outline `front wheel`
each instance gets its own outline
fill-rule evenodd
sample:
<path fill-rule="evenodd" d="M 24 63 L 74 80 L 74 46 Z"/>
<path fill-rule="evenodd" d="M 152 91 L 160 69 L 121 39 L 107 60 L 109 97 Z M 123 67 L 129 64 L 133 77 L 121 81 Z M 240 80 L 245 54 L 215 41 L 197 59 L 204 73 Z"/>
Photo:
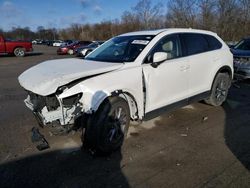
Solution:
<path fill-rule="evenodd" d="M 212 87 L 210 96 L 209 98 L 205 100 L 205 102 L 213 106 L 218 106 L 222 105 L 222 103 L 226 100 L 228 93 L 229 88 L 231 84 L 231 80 L 229 75 L 225 73 L 218 73 L 218 74 L 215 79 Z"/>
<path fill-rule="evenodd" d="M 130 114 L 129 107 L 126 101 L 122 98 L 116 97 L 106 99 L 103 103 L 99 108 L 97 112 L 90 117 L 88 124 L 85 130 L 84 139 L 84 145 L 94 150 L 104 153 L 110 153 L 116 150 L 122 146 L 124 138 L 126 135 L 128 130 L 130 119 Z"/>
<path fill-rule="evenodd" d="M 24 57 L 25 53 L 25 50 L 22 48 L 16 48 L 14 51 L 14 55 L 17 57 Z"/>

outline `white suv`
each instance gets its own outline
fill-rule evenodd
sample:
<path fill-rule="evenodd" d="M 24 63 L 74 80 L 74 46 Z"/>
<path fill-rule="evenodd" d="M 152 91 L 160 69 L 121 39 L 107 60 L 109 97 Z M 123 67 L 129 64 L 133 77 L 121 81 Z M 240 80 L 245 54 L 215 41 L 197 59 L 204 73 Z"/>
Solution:
<path fill-rule="evenodd" d="M 79 122 L 85 129 L 84 142 L 91 148 L 105 152 L 110 152 L 121 146 L 129 125 L 130 120 L 146 120 L 155 117 L 164 111 L 183 106 L 195 101 L 204 100 L 208 103 L 215 106 L 221 105 L 226 99 L 233 75 L 233 57 L 227 45 L 214 32 L 190 29 L 163 29 L 128 33 L 113 38 L 106 42 L 91 53 L 84 59 L 66 59 L 46 61 L 27 70 L 19 76 L 19 81 L 22 87 L 29 92 L 25 102 L 26 106 L 31 109 L 37 118 L 40 125 L 44 126 L 58 122 L 58 126 L 67 132 L 74 128 Z"/>

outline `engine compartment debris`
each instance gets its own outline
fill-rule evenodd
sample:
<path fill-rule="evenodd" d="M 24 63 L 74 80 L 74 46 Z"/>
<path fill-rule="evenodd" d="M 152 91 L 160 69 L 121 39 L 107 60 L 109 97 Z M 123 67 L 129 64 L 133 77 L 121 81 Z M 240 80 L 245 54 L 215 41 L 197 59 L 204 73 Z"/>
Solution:
<path fill-rule="evenodd" d="M 44 136 L 45 135 L 43 135 L 40 133 L 38 128 L 34 127 L 33 127 L 31 131 L 32 135 L 31 134 L 31 139 L 32 143 L 35 143 L 36 144 L 36 148 L 40 151 L 50 148 L 50 147 L 47 141 Z"/>

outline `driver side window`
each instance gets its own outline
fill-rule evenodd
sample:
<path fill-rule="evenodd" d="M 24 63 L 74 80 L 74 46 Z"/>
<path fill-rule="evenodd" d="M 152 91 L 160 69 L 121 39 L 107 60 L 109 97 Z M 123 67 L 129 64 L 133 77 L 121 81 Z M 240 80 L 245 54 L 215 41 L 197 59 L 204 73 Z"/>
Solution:
<path fill-rule="evenodd" d="M 178 35 L 170 35 L 163 37 L 156 45 L 151 52 L 148 58 L 148 60 L 152 62 L 152 58 L 154 54 L 154 53 L 159 52 L 163 52 L 167 53 L 167 60 L 177 58 L 181 56 L 180 44 Z"/>

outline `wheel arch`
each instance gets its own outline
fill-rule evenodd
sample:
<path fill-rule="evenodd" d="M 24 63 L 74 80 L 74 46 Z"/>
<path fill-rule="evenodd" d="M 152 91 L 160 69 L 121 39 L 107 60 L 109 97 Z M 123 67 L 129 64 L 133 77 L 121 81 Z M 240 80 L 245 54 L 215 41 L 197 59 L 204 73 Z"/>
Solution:
<path fill-rule="evenodd" d="M 233 73 L 231 68 L 229 67 L 231 66 L 224 65 L 226 66 L 222 66 L 216 73 L 214 77 L 211 85 L 210 86 L 210 92 L 212 88 L 215 80 L 218 74 L 221 73 L 226 73 L 231 77 L 229 78 L 233 79 Z"/>
<path fill-rule="evenodd" d="M 21 46 L 16 46 L 14 47 L 13 48 L 12 53 L 14 53 L 15 49 L 20 48 L 24 48 L 22 49 L 26 50 L 25 47 Z"/>
<path fill-rule="evenodd" d="M 119 97 L 124 99 L 128 104 L 130 112 L 131 119 L 136 120 L 139 118 L 138 113 L 138 107 L 137 102 L 134 96 L 130 93 L 126 91 L 120 90 L 115 90 L 108 95 L 101 97 L 98 102 L 97 102 L 95 106 L 92 107 L 93 111 L 97 111 L 98 109 L 101 105 L 107 98 L 114 97 Z"/>

